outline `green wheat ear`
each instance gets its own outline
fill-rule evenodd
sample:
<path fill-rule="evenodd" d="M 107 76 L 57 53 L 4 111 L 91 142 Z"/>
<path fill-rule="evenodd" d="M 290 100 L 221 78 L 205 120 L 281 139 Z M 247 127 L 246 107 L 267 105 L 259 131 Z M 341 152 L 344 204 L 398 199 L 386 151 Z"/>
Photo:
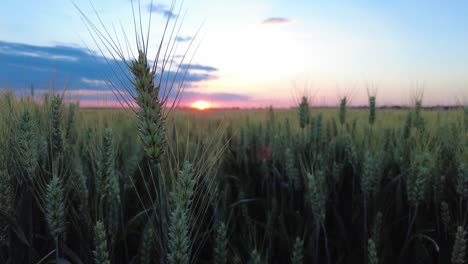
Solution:
<path fill-rule="evenodd" d="M 407 139 L 409 138 L 411 134 L 411 130 L 413 121 L 413 116 L 411 112 L 407 112 L 406 116 L 405 123 L 403 130 L 404 131 L 403 134 L 405 139 Z"/>
<path fill-rule="evenodd" d="M 121 203 L 120 194 L 120 186 L 119 182 L 118 175 L 115 170 L 115 160 L 113 142 L 113 130 L 107 127 L 104 131 L 103 141 L 102 164 L 103 168 L 101 168 L 102 172 L 101 179 L 101 183 L 104 187 L 102 194 L 105 198 L 105 208 L 107 208 L 106 215 L 106 226 L 110 236 L 112 245 L 114 244 L 119 225 L 119 219 L 120 201 Z"/>
<path fill-rule="evenodd" d="M 426 126 L 426 122 L 422 115 L 423 106 L 422 105 L 422 99 L 418 99 L 415 103 L 415 114 L 413 122 L 414 122 L 414 128 L 415 126 L 418 130 L 423 132 L 425 130 Z"/>
<path fill-rule="evenodd" d="M 340 124 L 343 126 L 346 122 L 346 114 L 347 98 L 345 97 L 343 97 L 340 101 L 339 118 Z"/>
<path fill-rule="evenodd" d="M 35 129 L 36 125 L 35 126 L 34 118 L 30 111 L 26 109 L 23 112 L 20 119 L 18 133 L 18 149 L 22 168 L 24 168 L 27 177 L 32 181 L 35 176 L 35 172 L 38 164 L 37 163 L 38 154 L 37 153 L 37 143 L 36 141 L 38 136 Z"/>
<path fill-rule="evenodd" d="M 216 227 L 215 232 L 216 237 L 215 238 L 215 243 L 214 254 L 213 263 L 216 264 L 225 264 L 227 263 L 228 253 L 228 243 L 225 224 L 221 222 L 219 222 Z"/>
<path fill-rule="evenodd" d="M 77 108 L 75 104 L 71 103 L 69 106 L 68 111 L 68 117 L 66 127 L 66 132 L 65 134 L 68 144 L 73 145 L 77 142 L 78 134 L 76 126 L 76 108 Z"/>
<path fill-rule="evenodd" d="M 376 97 L 374 96 L 370 96 L 369 99 L 369 124 L 372 126 L 374 124 L 376 117 Z"/>
<path fill-rule="evenodd" d="M 52 153 L 55 158 L 61 153 L 63 152 L 63 139 L 61 126 L 62 110 L 62 99 L 59 95 L 55 95 L 52 100 L 51 107 L 50 125 L 51 129 L 51 133 L 50 137 L 51 143 Z"/>
<path fill-rule="evenodd" d="M 116 203 L 120 203 L 120 189 L 119 184 L 118 177 L 115 171 L 115 162 L 113 142 L 113 132 L 111 128 L 106 128 L 104 131 L 102 149 L 102 154 L 101 158 L 97 184 L 97 190 L 101 195 L 106 196 L 106 200 L 109 204 Z"/>
<path fill-rule="evenodd" d="M 109 255 L 107 247 L 107 240 L 104 225 L 101 221 L 97 221 L 96 225 L 95 226 L 95 246 L 96 248 L 94 252 L 95 262 L 95 264 L 110 264 Z"/>
<path fill-rule="evenodd" d="M 409 174 L 407 178 L 407 188 L 408 202 L 413 206 L 417 206 L 419 202 L 423 200 L 427 185 L 427 181 L 431 174 L 431 170 L 432 162 L 431 156 L 427 153 L 417 153 L 414 158 L 410 166 Z"/>
<path fill-rule="evenodd" d="M 378 160 L 367 150 L 364 156 L 364 160 L 362 165 L 361 188 L 363 193 L 366 200 L 377 190 L 379 181 L 378 168 Z"/>
<path fill-rule="evenodd" d="M 164 153 L 165 139 L 165 128 L 164 130 L 165 117 L 162 112 L 163 110 L 163 102 L 160 101 L 159 95 L 160 85 L 155 86 L 154 84 L 155 72 L 149 67 L 146 55 L 143 51 L 139 50 L 139 56 L 137 60 L 134 60 L 130 66 L 130 70 L 134 77 L 134 87 L 137 93 L 136 101 L 139 107 L 136 113 L 139 120 L 139 130 L 141 139 L 143 143 L 144 149 L 149 158 L 154 162 L 160 162 L 162 154 Z"/>
<path fill-rule="evenodd" d="M 346 154 L 347 155 L 345 155 L 347 163 L 355 169 L 357 167 L 358 159 L 358 151 L 355 142 L 350 134 L 346 134 L 344 138 L 344 150 Z"/>
<path fill-rule="evenodd" d="M 305 127 L 309 122 L 310 115 L 309 108 L 309 102 L 307 97 L 305 96 L 303 96 L 299 105 L 299 120 L 300 128 L 302 129 L 306 128 Z"/>
<path fill-rule="evenodd" d="M 189 162 L 185 162 L 183 168 L 179 173 L 178 180 L 176 184 L 175 191 L 172 195 L 175 209 L 171 213 L 169 220 L 169 229 L 168 240 L 169 246 L 168 248 L 167 259 L 170 264 L 181 263 L 190 263 L 190 249 L 191 243 L 189 233 L 189 210 L 192 200 L 195 182 L 194 180 L 192 166 Z"/>
<path fill-rule="evenodd" d="M 466 237 L 466 232 L 462 226 L 458 226 L 455 238 L 454 245 L 452 251 L 451 260 L 452 264 L 462 264 L 465 262 L 466 248 L 466 240 L 465 235 Z"/>
<path fill-rule="evenodd" d="M 294 243 L 291 258 L 291 263 L 294 264 L 302 264 L 303 262 L 303 248 L 304 244 L 303 240 L 298 237 L 296 237 L 296 239 Z"/>
<path fill-rule="evenodd" d="M 120 192 L 119 181 L 115 172 L 115 163 L 113 141 L 112 137 L 113 137 L 112 129 L 106 128 L 104 131 L 104 171 L 106 183 L 107 195 L 110 201 L 114 203 L 120 203 Z"/>
<path fill-rule="evenodd" d="M 316 222 L 321 225 L 325 222 L 326 212 L 326 204 L 327 194 L 325 180 L 323 171 L 317 171 L 312 173 L 307 173 L 308 187 L 307 192 L 307 196 L 309 204 L 311 205 L 314 216 Z"/>
<path fill-rule="evenodd" d="M 72 165 L 71 178 L 71 183 L 73 187 L 79 195 L 81 202 L 81 208 L 84 210 L 88 202 L 89 197 L 89 193 L 87 181 L 87 177 L 85 176 L 80 158 L 75 154 L 74 154 L 71 161 Z"/>
<path fill-rule="evenodd" d="M 295 163 L 294 156 L 290 148 L 286 148 L 285 155 L 286 161 L 285 168 L 287 177 L 290 187 L 294 190 L 299 190 L 301 182 L 300 181 L 300 177 L 298 169 L 296 167 Z"/>
<path fill-rule="evenodd" d="M 315 147 L 317 151 L 320 151 L 322 148 L 322 143 L 324 142 L 323 127 L 323 115 L 321 111 L 317 116 L 314 128 L 314 136 L 316 141 L 315 143 Z"/>
<path fill-rule="evenodd" d="M 153 258 L 153 254 L 156 236 L 151 222 L 148 222 L 145 228 L 144 228 L 140 247 L 139 251 L 140 259 L 140 263 L 143 264 L 150 264 Z"/>
<path fill-rule="evenodd" d="M 182 171 L 180 171 L 179 176 L 175 190 L 174 196 L 175 204 L 186 210 L 189 209 L 192 201 L 192 197 L 194 193 L 195 182 L 191 163 L 185 162 Z"/>
<path fill-rule="evenodd" d="M 169 241 L 169 246 L 168 250 L 167 259 L 169 264 L 190 264 L 190 257 L 189 253 L 190 243 L 187 214 L 184 209 L 178 206 L 171 214 L 169 219 L 170 223 L 169 234 L 168 233 Z"/>
<path fill-rule="evenodd" d="M 47 186 L 46 207 L 46 218 L 51 234 L 54 239 L 58 239 L 60 235 L 65 229 L 65 216 L 64 197 L 64 193 L 62 185 L 60 179 L 54 175 L 51 181 Z"/>

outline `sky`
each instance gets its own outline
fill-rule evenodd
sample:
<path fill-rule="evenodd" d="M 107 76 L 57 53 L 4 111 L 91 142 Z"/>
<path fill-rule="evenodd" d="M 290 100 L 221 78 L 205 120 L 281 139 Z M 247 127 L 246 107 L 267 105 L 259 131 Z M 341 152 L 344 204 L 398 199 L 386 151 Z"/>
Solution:
<path fill-rule="evenodd" d="M 201 99 L 214 107 L 289 107 L 296 105 L 298 96 L 307 95 L 314 105 L 337 105 L 341 96 L 348 96 L 352 105 L 366 105 L 368 90 L 377 94 L 377 105 L 409 105 L 415 94 L 423 89 L 425 105 L 467 103 L 468 94 L 468 1 L 382 1 L 360 0 L 353 1 L 245 0 L 228 1 L 188 0 L 176 2 L 175 7 L 171 12 L 171 1 L 134 0 L 133 5 L 136 14 L 141 13 L 143 30 L 146 35 L 151 14 L 148 52 L 150 59 L 155 58 L 166 20 L 181 27 L 174 41 L 172 68 L 166 68 L 167 78 L 179 83 L 184 75 L 184 90 L 180 104 L 188 106 Z M 118 69 L 122 62 L 112 65 L 112 54 L 102 42 L 96 41 L 96 34 L 83 19 L 83 14 L 93 22 L 102 33 L 106 28 L 116 43 L 129 43 L 128 59 L 136 55 L 132 0 L 23 0 L 2 2 L 0 10 L 0 87 L 15 90 L 17 94 L 27 94 L 33 85 L 37 95 L 50 90 L 66 90 L 66 98 L 79 101 L 81 106 L 119 106 L 113 89 L 127 93 L 119 81 L 125 75 Z M 174 79 L 179 65 L 184 72 Z M 168 40 L 166 33 L 165 48 Z"/>

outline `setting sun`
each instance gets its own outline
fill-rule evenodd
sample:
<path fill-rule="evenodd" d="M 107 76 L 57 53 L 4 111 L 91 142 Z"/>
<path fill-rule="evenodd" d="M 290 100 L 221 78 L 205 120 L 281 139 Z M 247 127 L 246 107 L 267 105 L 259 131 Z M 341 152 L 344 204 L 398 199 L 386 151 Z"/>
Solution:
<path fill-rule="evenodd" d="M 205 110 L 210 108 L 211 106 L 212 105 L 208 102 L 202 100 L 198 100 L 200 101 L 197 101 L 191 104 L 192 107 L 197 109 L 200 110 Z"/>

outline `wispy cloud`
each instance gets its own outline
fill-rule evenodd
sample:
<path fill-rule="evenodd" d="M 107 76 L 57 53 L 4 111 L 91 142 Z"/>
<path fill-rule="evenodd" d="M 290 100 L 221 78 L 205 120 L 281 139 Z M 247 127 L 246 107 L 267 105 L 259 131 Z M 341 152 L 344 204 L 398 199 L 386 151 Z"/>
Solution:
<path fill-rule="evenodd" d="M 157 13 L 162 15 L 167 18 L 168 17 L 172 19 L 176 17 L 177 15 L 169 8 L 165 5 L 161 4 L 148 4 L 147 9 L 150 12 Z"/>
<path fill-rule="evenodd" d="M 78 97 L 82 99 L 90 98 L 95 99 L 99 98 L 103 98 L 107 96 L 114 96 L 114 91 L 105 89 L 96 90 L 82 89 L 77 89 L 73 90 L 68 90 L 64 91 L 64 95 L 66 99 L 67 98 L 74 97 L 72 98 Z M 52 91 L 48 89 L 35 89 L 34 91 L 36 95 L 40 96 L 45 94 L 47 93 L 51 93 Z M 124 92 L 120 92 L 123 96 L 128 96 L 128 93 Z"/>
<path fill-rule="evenodd" d="M 11 67 L 16 68 L 24 70 L 30 70 L 38 72 L 50 72 L 50 69 L 39 67 L 37 67 L 25 64 L 9 63 L 8 62 L 7 67 L 13 68 Z"/>
<path fill-rule="evenodd" d="M 225 102 L 242 101 L 246 101 L 250 99 L 251 98 L 247 95 L 238 94 L 234 93 L 203 93 L 197 92 L 187 91 L 183 93 L 183 97 L 182 97 L 184 102 L 190 102 L 201 99 L 211 101 Z"/>
<path fill-rule="evenodd" d="M 66 91 L 66 95 L 75 96 L 99 96 L 114 95 L 114 91 L 110 90 L 94 90 L 81 89 L 77 90 L 72 90 Z"/>
<path fill-rule="evenodd" d="M 191 36 L 177 36 L 175 40 L 179 42 L 187 42 L 193 39 L 192 38 Z"/>
<path fill-rule="evenodd" d="M 111 70 L 105 59 L 96 53 L 91 55 L 86 48 L 60 46 L 50 47 L 37 46 L 0 41 L 0 66 L 0 80 L 4 80 L 9 88 L 19 92 L 27 90 L 33 84 L 37 91 L 48 89 L 52 81 L 57 88 L 67 89 L 68 96 L 77 97 L 82 100 L 98 100 L 104 97 L 108 99 L 115 98 L 112 89 L 117 89 L 125 96 L 131 96 L 126 94 L 123 85 L 132 85 L 128 83 L 123 83 L 116 78 L 116 73 Z M 177 60 L 172 69 L 166 69 L 162 81 L 162 92 L 173 84 L 176 88 L 184 80 L 184 87 L 194 91 L 201 88 L 200 84 L 217 78 L 217 68 L 208 65 L 196 64 L 192 65 L 182 64 L 177 72 Z M 56 57 L 74 57 L 76 60 L 57 60 Z M 169 98 L 175 98 L 175 88 Z M 36 54 L 48 54 L 48 56 L 36 56 Z M 116 64 L 122 64 L 123 69 L 123 61 L 117 61 Z M 7 51 L 15 50 L 19 52 L 7 52 Z"/>
<path fill-rule="evenodd" d="M 56 54 L 48 52 L 45 50 L 34 50 L 36 51 L 26 50 L 22 48 L 22 47 L 17 44 L 13 45 L 6 45 L 6 43 L 4 43 L 0 42 L 0 54 L 13 55 L 26 57 L 37 58 L 47 59 L 51 60 L 74 61 L 78 61 L 78 57 L 71 55 L 67 55 L 56 53 Z"/>
<path fill-rule="evenodd" d="M 90 99 L 88 100 L 80 100 L 79 103 L 80 107 L 91 108 L 119 108 L 123 106 L 124 107 L 130 107 L 125 103 L 120 102 L 117 100 L 113 99 L 109 100 L 99 99 Z M 129 103 L 131 107 L 136 108 L 138 107 L 136 103 L 134 102 L 129 102 Z M 77 102 L 77 100 L 69 99 L 65 99 L 65 102 L 73 102 L 73 103 Z"/>
<path fill-rule="evenodd" d="M 281 17 L 271 17 L 262 21 L 262 24 L 269 24 L 267 25 L 276 24 L 287 24 L 292 22 L 292 20 L 287 18 Z"/>
<path fill-rule="evenodd" d="M 104 80 L 96 79 L 91 79 L 84 77 L 80 79 L 82 80 L 81 81 L 86 84 L 89 84 L 95 86 L 104 86 L 108 84 L 108 82 Z"/>
<path fill-rule="evenodd" d="M 209 72 L 213 72 L 218 71 L 218 68 L 213 67 L 211 66 L 196 64 L 182 64 L 181 66 L 181 70 L 186 70 L 187 68 L 190 70 L 195 70 Z"/>

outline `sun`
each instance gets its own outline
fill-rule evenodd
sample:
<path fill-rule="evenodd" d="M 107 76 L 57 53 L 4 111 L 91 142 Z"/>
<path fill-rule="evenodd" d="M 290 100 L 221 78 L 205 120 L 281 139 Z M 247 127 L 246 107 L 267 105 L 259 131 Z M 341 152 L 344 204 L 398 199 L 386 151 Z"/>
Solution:
<path fill-rule="evenodd" d="M 205 110 L 210 108 L 211 106 L 212 105 L 208 102 L 202 100 L 198 100 L 200 101 L 197 101 L 191 104 L 192 107 L 197 109 L 200 110 Z"/>

